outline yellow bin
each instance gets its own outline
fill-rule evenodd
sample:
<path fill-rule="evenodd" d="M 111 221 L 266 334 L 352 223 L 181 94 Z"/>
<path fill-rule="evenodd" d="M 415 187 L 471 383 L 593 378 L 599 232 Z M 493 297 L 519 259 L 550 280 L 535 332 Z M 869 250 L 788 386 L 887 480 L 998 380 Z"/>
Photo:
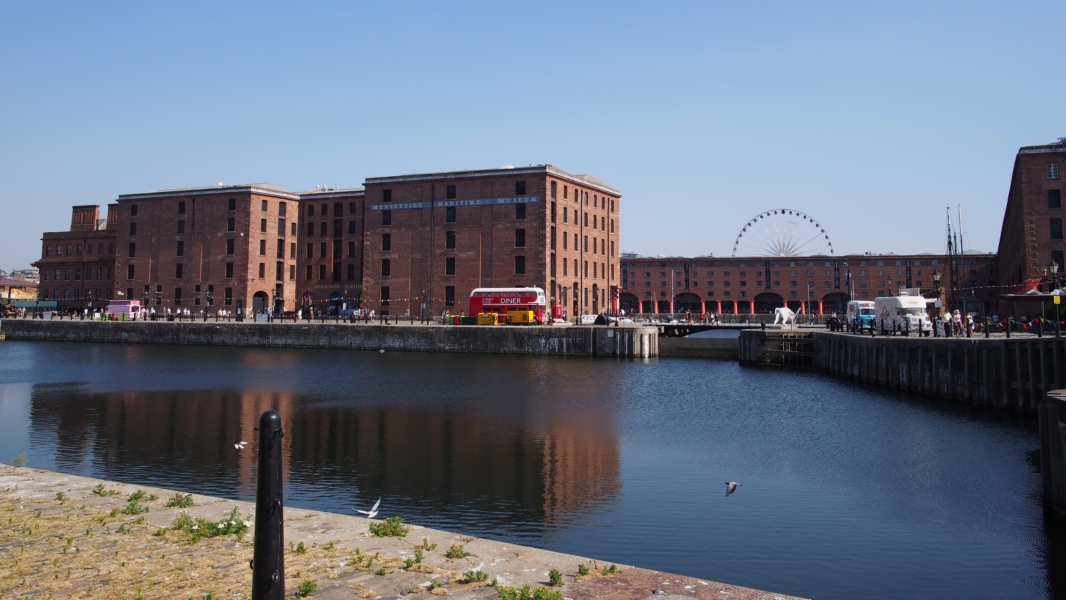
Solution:
<path fill-rule="evenodd" d="M 477 323 L 479 326 L 484 325 L 489 325 L 494 326 L 498 324 L 497 319 L 497 313 L 479 313 L 477 317 Z"/>
<path fill-rule="evenodd" d="M 511 318 L 511 324 L 533 324 L 535 320 L 533 311 L 523 310 L 525 311 L 509 311 L 509 315 Z"/>

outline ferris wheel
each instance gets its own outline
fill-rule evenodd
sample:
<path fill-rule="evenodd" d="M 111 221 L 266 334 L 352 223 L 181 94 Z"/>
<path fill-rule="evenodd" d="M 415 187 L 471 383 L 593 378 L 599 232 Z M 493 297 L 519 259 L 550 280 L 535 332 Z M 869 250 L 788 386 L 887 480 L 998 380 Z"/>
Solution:
<path fill-rule="evenodd" d="M 738 235 L 733 246 L 732 256 L 776 256 L 783 257 L 834 254 L 834 249 L 828 234 L 820 224 L 807 214 L 791 209 L 774 209 L 760 213 L 747 222 Z"/>

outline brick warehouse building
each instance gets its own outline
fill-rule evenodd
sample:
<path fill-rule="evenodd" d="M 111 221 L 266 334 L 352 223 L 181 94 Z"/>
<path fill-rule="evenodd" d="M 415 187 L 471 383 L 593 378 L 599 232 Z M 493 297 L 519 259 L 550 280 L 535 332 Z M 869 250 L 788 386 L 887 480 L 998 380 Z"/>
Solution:
<path fill-rule="evenodd" d="M 797 312 L 819 314 L 841 312 L 851 299 L 865 300 L 896 293 L 900 287 L 921 289 L 926 298 L 936 297 L 937 286 L 950 305 L 986 313 L 995 307 L 997 256 L 990 253 L 968 252 L 960 260 L 933 254 L 897 255 L 893 254 L 795 257 L 647 257 L 628 255 L 622 259 L 622 282 L 621 306 L 628 312 L 653 313 L 712 312 L 726 314 L 765 314 L 785 305 Z M 934 271 L 940 275 L 939 287 L 934 277 Z"/>
<path fill-rule="evenodd" d="M 1005 293 L 1028 283 L 1028 287 L 1050 275 L 1048 266 L 1053 263 L 1059 265 L 1058 279 L 1063 279 L 1064 254 L 1066 246 L 1063 235 L 1063 216 L 1062 201 L 1066 184 L 1061 171 L 1066 165 L 1066 139 L 1060 138 L 1058 143 L 1020 148 L 1016 156 L 1003 220 L 998 252 Z"/>
<path fill-rule="evenodd" d="M 31 264 L 40 271 L 38 299 L 56 301 L 58 308 L 83 310 L 106 306 L 107 301 L 111 299 L 114 288 L 114 279 L 117 205 L 110 204 L 106 219 L 99 219 L 100 209 L 97 205 L 73 206 L 70 230 L 63 232 L 45 232 L 42 238 L 41 259 Z"/>
<path fill-rule="evenodd" d="M 271 184 L 253 184 L 168 190 L 118 196 L 114 287 L 118 298 L 138 299 L 157 310 L 188 308 L 194 312 L 210 307 L 232 311 L 267 308 L 291 308 L 295 305 L 298 210 L 299 196 Z"/>
<path fill-rule="evenodd" d="M 326 313 L 330 310 L 357 307 L 362 298 L 364 267 L 363 255 L 366 204 L 363 188 L 343 189 L 323 188 L 300 195 L 301 226 L 298 231 L 297 305 Z"/>
<path fill-rule="evenodd" d="M 466 308 L 470 292 L 477 287 L 543 287 L 550 301 L 561 302 L 570 315 L 609 310 L 619 274 L 620 193 L 588 175 L 572 175 L 551 165 L 367 178 L 363 200 L 354 200 L 362 227 L 363 254 L 362 305 L 386 314 L 438 314 L 445 308 L 457 313 Z M 323 280 L 322 264 L 317 274 Z"/>

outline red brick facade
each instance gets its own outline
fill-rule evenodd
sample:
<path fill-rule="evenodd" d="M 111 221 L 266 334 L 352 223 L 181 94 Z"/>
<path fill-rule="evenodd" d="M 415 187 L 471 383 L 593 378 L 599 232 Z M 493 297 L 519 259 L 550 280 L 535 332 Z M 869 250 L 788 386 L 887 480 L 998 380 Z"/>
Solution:
<path fill-rule="evenodd" d="M 59 309 L 93 309 L 106 306 L 108 300 L 112 298 L 114 286 L 115 246 L 116 235 L 115 210 L 117 206 L 113 204 L 108 207 L 108 217 L 105 221 L 99 218 L 99 205 L 85 205 L 73 207 L 71 230 L 64 232 L 47 232 L 43 234 L 41 259 L 33 263 L 40 273 L 38 296 L 39 300 L 56 301 Z"/>
<path fill-rule="evenodd" d="M 456 314 L 467 309 L 470 291 L 478 287 L 543 287 L 550 301 L 561 302 L 569 314 L 608 311 L 619 276 L 620 193 L 589 176 L 575 176 L 549 165 L 531 167 L 371 178 L 365 181 L 364 269 L 362 283 L 364 306 L 395 315 L 439 314 L 445 308 Z"/>
<path fill-rule="evenodd" d="M 1063 254 L 1066 249 L 1062 231 L 1063 213 L 1062 202 L 1066 192 L 1066 179 L 1061 171 L 1066 168 L 1066 141 L 1054 144 L 1021 148 L 1016 157 L 1002 227 L 998 253 L 1005 294 L 1014 286 L 1042 279 L 1048 275 L 1048 265 L 1055 261 L 1059 266 L 1059 280 L 1063 278 Z"/>
<path fill-rule="evenodd" d="M 939 272 L 942 296 L 952 308 L 965 302 L 969 309 L 980 312 L 991 311 L 996 292 L 996 254 L 966 254 L 955 266 L 947 256 L 932 254 L 902 255 L 851 255 L 835 257 L 659 257 L 628 257 L 622 259 L 622 306 L 628 312 L 656 313 L 711 312 L 730 314 L 766 314 L 783 305 L 806 314 L 819 314 L 842 310 L 851 299 L 866 300 L 898 292 L 898 287 L 919 288 L 927 298 L 937 297 L 933 271 Z M 960 285 L 954 284 L 953 269 L 958 269 Z"/>
<path fill-rule="evenodd" d="M 341 190 L 321 189 L 300 195 L 301 226 L 298 233 L 297 301 L 299 306 L 327 313 L 332 309 L 354 308 L 359 306 L 362 295 L 365 212 L 364 192 L 362 188 Z"/>
<path fill-rule="evenodd" d="M 220 308 L 234 312 L 240 309 L 291 308 L 295 305 L 296 273 L 296 232 L 299 220 L 298 196 L 269 184 L 257 185 L 198 188 L 123 195 L 118 200 L 115 285 L 117 298 L 137 299 L 158 311 L 166 308 L 215 311 Z"/>

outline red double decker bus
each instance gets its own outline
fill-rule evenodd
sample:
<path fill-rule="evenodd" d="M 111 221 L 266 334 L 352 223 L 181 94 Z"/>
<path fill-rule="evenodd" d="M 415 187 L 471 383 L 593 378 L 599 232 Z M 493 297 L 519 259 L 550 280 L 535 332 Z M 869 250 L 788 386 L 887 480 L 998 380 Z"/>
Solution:
<path fill-rule="evenodd" d="M 506 314 L 510 311 L 526 310 L 534 312 L 534 316 L 537 322 L 544 323 L 547 316 L 547 304 L 544 290 L 540 288 L 476 288 L 471 292 L 469 314 L 473 316 L 482 313 L 493 313 Z"/>

